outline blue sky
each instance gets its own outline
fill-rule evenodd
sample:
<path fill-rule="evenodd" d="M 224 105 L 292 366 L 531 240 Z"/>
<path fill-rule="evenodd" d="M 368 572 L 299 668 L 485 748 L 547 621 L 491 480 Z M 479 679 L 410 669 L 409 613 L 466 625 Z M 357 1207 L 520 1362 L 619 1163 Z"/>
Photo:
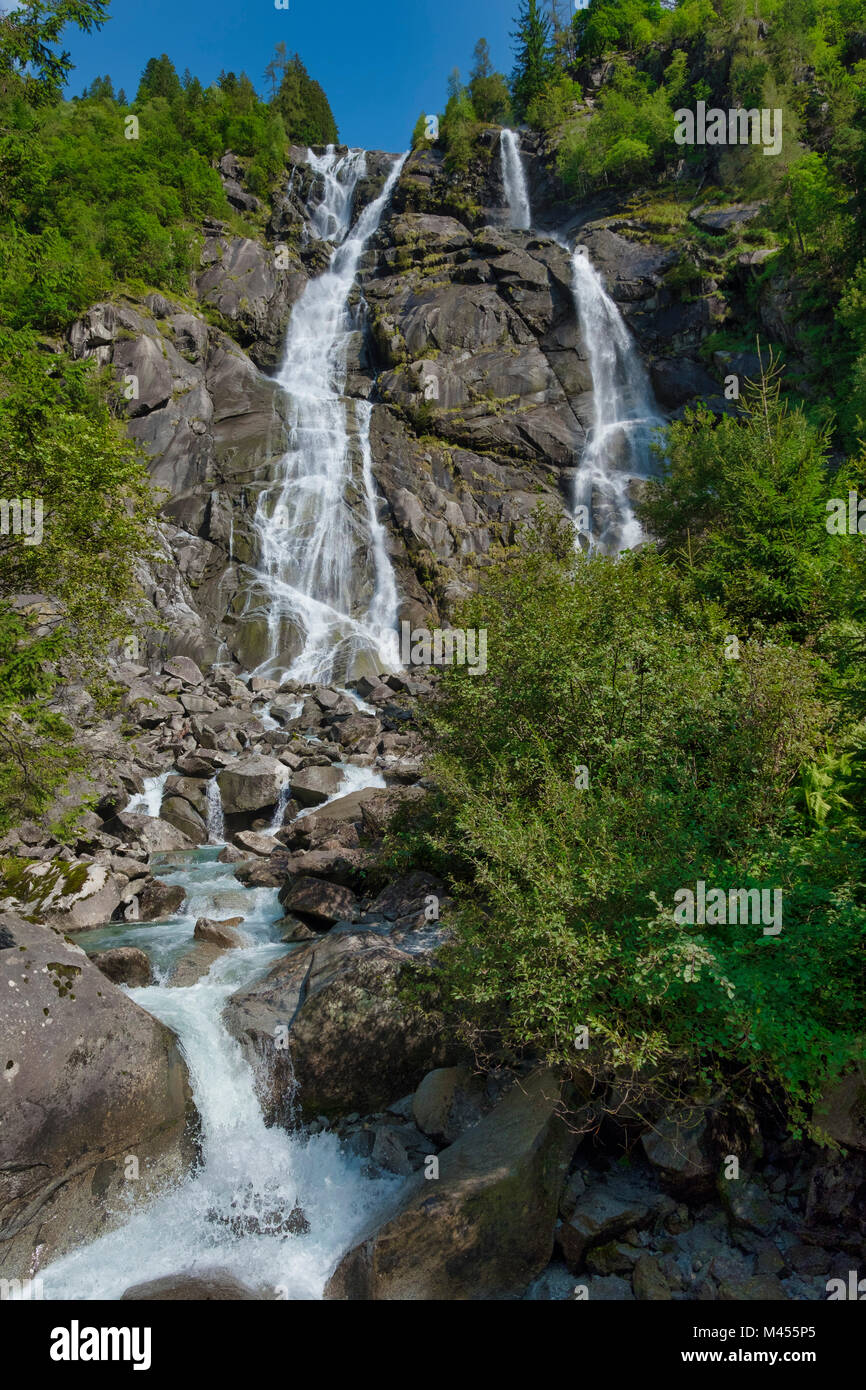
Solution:
<path fill-rule="evenodd" d="M 207 86 L 222 70 L 247 71 L 259 91 L 265 92 L 264 70 L 279 39 L 299 52 L 310 73 L 326 90 L 344 143 L 395 152 L 406 147 L 419 112 L 443 110 L 447 76 L 456 65 L 467 78 L 476 40 L 487 37 L 495 66 L 509 74 L 513 59 L 511 37 L 519 0 L 356 0 L 289 0 L 289 10 L 276 10 L 273 0 L 198 0 L 111 0 L 110 18 L 100 33 L 86 35 L 67 27 L 63 43 L 76 65 L 67 92 L 76 95 L 96 76 L 107 75 L 132 98 L 147 58 L 166 52 L 181 75 L 187 66 Z"/>

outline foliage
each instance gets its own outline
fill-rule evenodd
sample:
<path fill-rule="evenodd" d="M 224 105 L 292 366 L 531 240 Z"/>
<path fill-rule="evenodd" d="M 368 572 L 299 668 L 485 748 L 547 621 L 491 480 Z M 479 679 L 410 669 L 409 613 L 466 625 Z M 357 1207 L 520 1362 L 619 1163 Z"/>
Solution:
<path fill-rule="evenodd" d="M 856 1050 L 863 1000 L 863 849 L 805 828 L 790 805 L 800 767 L 816 754 L 830 715 L 818 697 L 816 670 L 807 653 L 782 640 L 746 643 L 738 663 L 724 660 L 725 615 L 696 599 L 690 585 L 656 553 L 585 560 L 541 531 L 529 552 L 494 565 L 458 617 L 462 626 L 488 629 L 489 672 L 481 679 L 460 668 L 445 670 L 435 722 L 438 810 L 416 833 L 418 862 L 449 863 L 458 910 L 456 935 L 426 985 L 476 1048 L 508 1056 L 529 1050 L 564 1068 L 614 1065 L 628 1072 L 648 1067 L 669 1078 L 680 1067 L 717 1084 L 733 1067 L 802 1108 Z M 685 926 L 673 919 L 674 893 L 698 880 L 727 889 L 773 884 L 783 893 L 783 930 L 778 937 L 765 935 L 760 924 Z M 592 1054 L 574 1052 L 575 1029 L 589 1027 Z M 586 787 L 574 775 L 587 768 Z"/>
<path fill-rule="evenodd" d="M 538 0 L 521 0 L 517 21 L 517 27 L 512 36 L 515 41 L 515 64 L 512 76 L 511 88 L 515 113 L 520 120 L 525 116 L 532 102 L 540 95 L 553 72 L 550 20 Z"/>
<path fill-rule="evenodd" d="M 811 423 L 800 406 L 792 408 L 782 398 L 780 372 L 772 367 L 755 383 L 745 383 L 740 402 L 745 418 L 725 416 L 716 423 L 705 407 L 686 411 L 685 418 L 668 428 L 660 478 L 649 482 L 639 511 L 648 529 L 671 554 L 672 563 L 687 571 L 698 593 L 723 604 L 739 631 L 748 633 L 765 626 L 778 626 L 799 639 L 821 631 L 838 613 L 841 588 L 845 584 L 848 563 L 859 548 L 860 538 L 829 534 L 827 500 L 848 494 L 847 476 L 830 473 L 828 431 Z"/>

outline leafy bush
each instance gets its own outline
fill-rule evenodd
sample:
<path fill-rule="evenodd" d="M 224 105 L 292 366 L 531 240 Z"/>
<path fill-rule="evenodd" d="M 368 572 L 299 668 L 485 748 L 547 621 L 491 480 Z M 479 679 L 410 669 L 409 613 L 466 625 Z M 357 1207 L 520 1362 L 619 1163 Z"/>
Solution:
<path fill-rule="evenodd" d="M 438 808 L 414 845 L 420 863 L 450 863 L 457 906 L 455 937 L 424 984 L 478 1050 L 508 1056 L 528 1049 L 562 1067 L 653 1071 L 662 1084 L 681 1068 L 719 1085 L 734 1067 L 801 1110 L 856 1050 L 863 1002 L 863 849 L 809 833 L 791 808 L 790 789 L 819 744 L 829 716 L 817 696 L 816 674 L 808 654 L 786 643 L 745 644 L 738 663 L 724 660 L 725 618 L 712 607 L 696 602 L 689 586 L 654 552 L 586 560 L 542 532 L 530 553 L 495 566 L 459 616 L 460 625 L 487 628 L 489 671 L 483 679 L 456 667 L 445 671 L 435 723 Z M 765 936 L 760 925 L 685 926 L 674 919 L 675 893 L 699 880 L 728 889 L 771 885 L 783 892 L 783 931 Z M 574 1051 L 575 1029 L 589 1027 L 590 1053 Z"/>

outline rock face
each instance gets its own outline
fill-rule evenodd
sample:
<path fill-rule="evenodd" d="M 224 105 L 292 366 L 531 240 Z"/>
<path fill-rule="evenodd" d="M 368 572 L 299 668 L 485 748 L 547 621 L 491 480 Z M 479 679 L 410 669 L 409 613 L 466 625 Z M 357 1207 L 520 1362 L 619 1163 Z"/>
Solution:
<path fill-rule="evenodd" d="M 1 1019 L 3 1104 L 0 1113 L 0 1268 L 5 1277 L 22 1277 L 75 1245 L 95 1237 L 118 1222 L 128 1157 L 138 1159 L 139 1178 L 135 1188 L 137 1198 L 185 1174 L 195 1158 L 197 1122 L 185 1066 L 172 1033 L 113 986 L 85 954 L 51 929 L 7 914 L 0 919 L 7 945 L 0 953 L 4 1006 Z"/>
<path fill-rule="evenodd" d="M 224 1015 L 225 1023 L 257 1067 L 263 1109 L 268 1120 L 292 1123 L 292 1103 L 296 1103 L 302 1116 L 336 1116 L 354 1111 L 376 1111 L 396 1096 L 412 1091 L 426 1072 L 448 1060 L 446 1043 L 436 1022 L 398 1001 L 391 988 L 412 957 L 373 932 L 346 930 L 310 943 L 278 962 L 264 980 L 230 997 Z"/>
<path fill-rule="evenodd" d="M 325 1291 L 325 1298 L 357 1300 L 468 1300 L 500 1297 L 527 1286 L 548 1263 L 552 1250 L 557 1206 L 565 1172 L 576 1142 L 558 1116 L 560 1085 L 550 1072 L 538 1072 L 517 1085 L 486 1118 L 439 1156 L 439 1178 L 416 1180 L 395 1214 L 353 1247 L 341 1260 Z"/>

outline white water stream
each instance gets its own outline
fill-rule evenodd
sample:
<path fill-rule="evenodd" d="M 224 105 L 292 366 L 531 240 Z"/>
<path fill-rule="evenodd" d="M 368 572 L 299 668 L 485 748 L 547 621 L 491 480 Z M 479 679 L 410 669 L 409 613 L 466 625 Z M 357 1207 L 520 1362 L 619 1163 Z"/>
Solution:
<path fill-rule="evenodd" d="M 274 925 L 283 914 L 274 889 L 243 889 L 229 866 L 217 863 L 215 849 L 198 851 L 186 865 L 161 872 L 166 882 L 183 884 L 189 896 L 182 915 L 167 924 L 106 928 L 79 938 L 90 949 L 126 944 L 146 949 L 161 983 L 128 991 L 135 1001 L 174 1030 L 181 1043 L 203 1127 L 203 1165 L 197 1174 L 147 1205 L 137 1206 L 121 1227 L 40 1270 L 46 1299 L 116 1299 L 130 1285 L 167 1275 L 219 1267 L 272 1298 L 317 1299 L 336 1260 L 377 1207 L 392 1196 L 396 1179 L 371 1181 L 360 1175 L 361 1160 L 347 1158 L 334 1135 L 304 1136 L 265 1126 L 248 1064 L 220 1020 L 228 996 L 261 976 L 286 950 Z M 189 947 L 197 916 L 245 915 L 243 930 L 253 944 L 223 954 L 200 982 L 183 989 L 165 983 L 172 965 Z M 309 1231 L 295 1235 L 284 1226 L 298 1205 L 309 1223 Z"/>
<path fill-rule="evenodd" d="M 378 513 L 369 442 L 371 406 L 344 397 L 347 349 L 352 329 L 348 303 L 362 253 L 378 225 L 407 156 L 396 159 L 380 196 L 367 206 L 351 228 L 352 200 L 358 181 L 366 175 L 366 154 L 355 149 L 340 157 L 331 146 L 323 156 L 309 155 L 309 162 L 321 181 L 322 197 L 309 216 L 315 234 L 337 243 L 328 270 L 308 284 L 293 311 L 278 379 L 287 396 L 290 444 L 273 483 L 260 494 L 255 521 L 261 553 L 260 583 L 267 622 L 267 654 L 257 673 L 286 674 L 305 683 L 325 683 L 362 674 L 365 669 L 397 669 L 397 590 Z"/>
<path fill-rule="evenodd" d="M 576 309 L 588 349 L 593 386 L 594 419 L 575 479 L 573 513 L 590 538 L 591 548 L 610 554 L 633 547 L 646 538 L 634 511 L 632 480 L 647 478 L 651 471 L 651 446 L 655 432 L 662 424 L 643 363 L 616 305 L 605 290 L 602 279 L 583 248 L 576 247 L 572 256 L 573 288 Z"/>
<path fill-rule="evenodd" d="M 500 139 L 500 153 L 503 181 L 509 216 L 509 226 L 516 230 L 529 230 L 531 226 L 531 205 L 520 150 L 519 138 L 516 132 L 510 129 L 503 129 Z"/>
<path fill-rule="evenodd" d="M 646 539 L 634 511 L 633 480 L 647 478 L 651 471 L 651 446 L 654 435 L 663 422 L 657 410 L 646 370 L 616 305 L 606 291 L 602 279 L 583 247 L 570 248 L 557 234 L 544 233 L 571 253 L 572 262 L 572 287 L 575 309 L 589 352 L 594 418 L 575 478 L 571 507 L 578 533 L 588 538 L 588 548 L 613 555 Z M 510 227 L 516 230 L 531 230 L 532 214 L 517 132 L 503 129 L 500 142 L 501 161 Z"/>

